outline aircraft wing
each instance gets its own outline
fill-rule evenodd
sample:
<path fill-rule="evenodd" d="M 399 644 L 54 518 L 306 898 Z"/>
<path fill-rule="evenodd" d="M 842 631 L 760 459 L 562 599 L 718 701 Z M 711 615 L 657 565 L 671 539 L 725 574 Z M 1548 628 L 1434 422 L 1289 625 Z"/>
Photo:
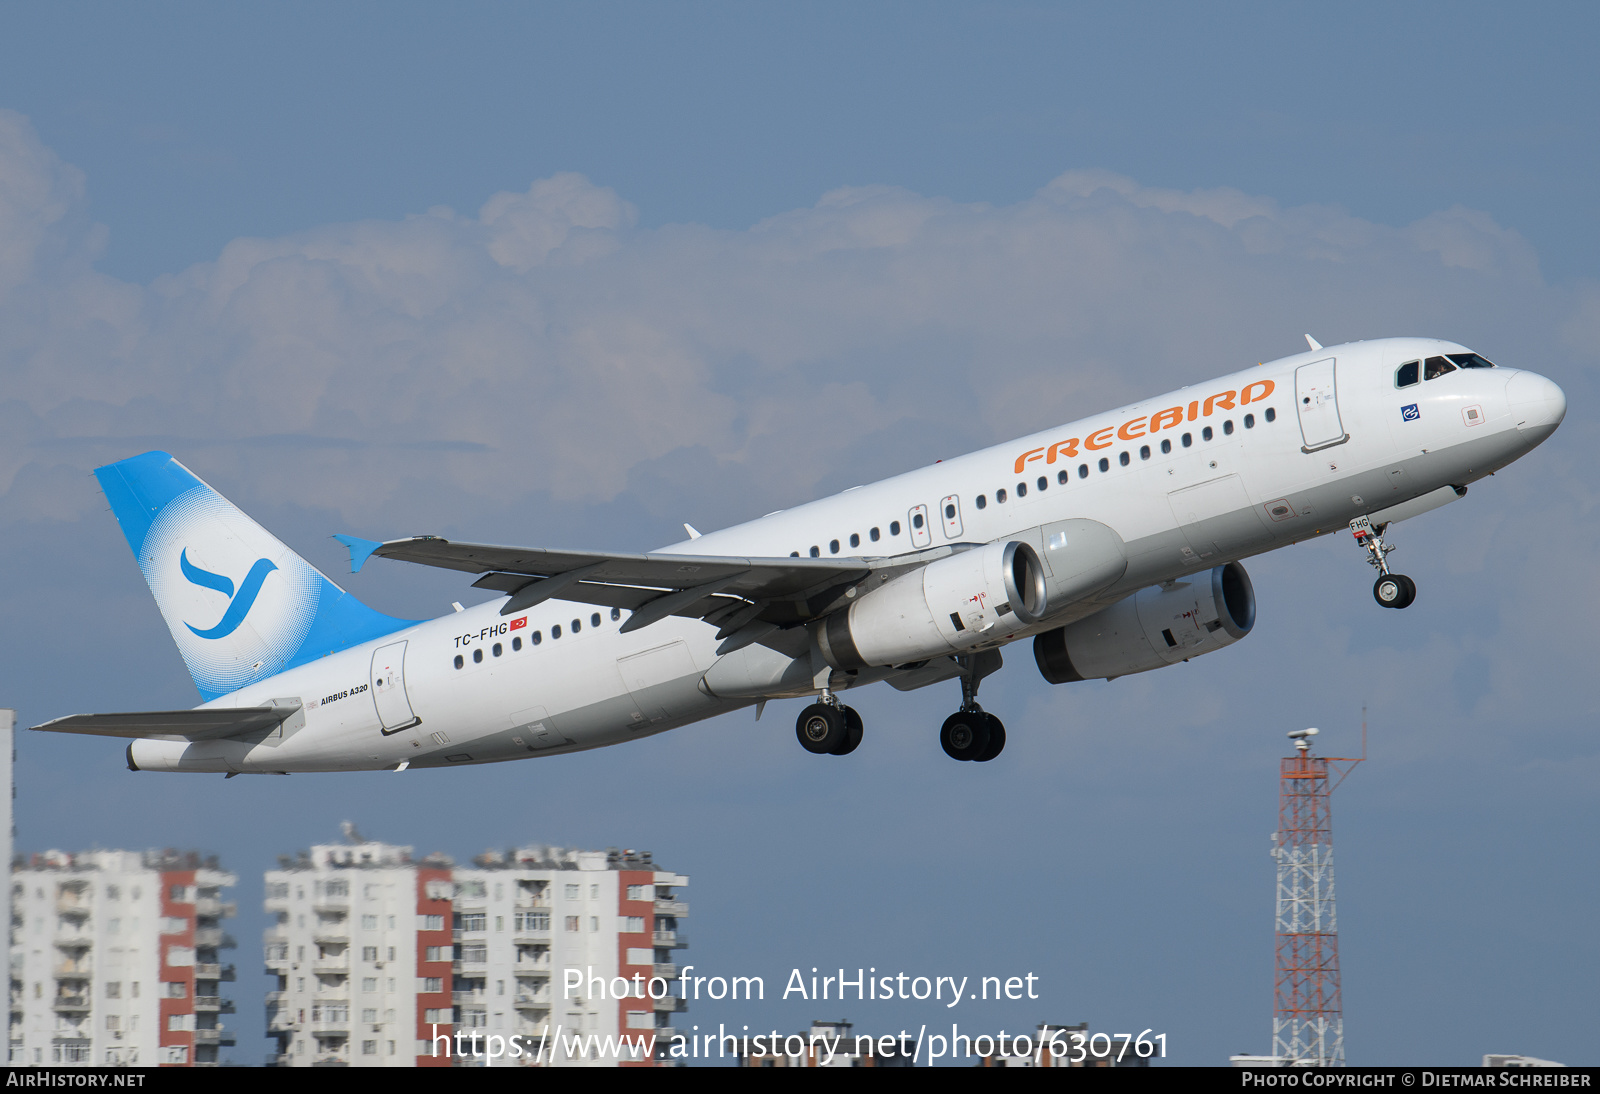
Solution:
<path fill-rule="evenodd" d="M 297 704 L 274 707 L 210 708 L 150 712 L 87 714 L 64 717 L 30 728 L 34 730 L 139 739 L 144 738 L 201 741 L 272 729 L 301 709 Z"/>
<path fill-rule="evenodd" d="M 874 566 L 863 558 L 780 558 L 579 552 L 452 542 L 440 537 L 424 536 L 379 543 L 342 535 L 334 537 L 349 547 L 353 573 L 372 555 L 484 575 L 475 585 L 511 595 L 501 615 L 522 611 L 550 598 L 631 609 L 633 613 L 621 629 L 636 630 L 671 614 L 701 617 L 721 625 L 723 636 L 765 624 L 765 632 L 809 619 L 833 604 L 843 590 L 869 575 Z"/>

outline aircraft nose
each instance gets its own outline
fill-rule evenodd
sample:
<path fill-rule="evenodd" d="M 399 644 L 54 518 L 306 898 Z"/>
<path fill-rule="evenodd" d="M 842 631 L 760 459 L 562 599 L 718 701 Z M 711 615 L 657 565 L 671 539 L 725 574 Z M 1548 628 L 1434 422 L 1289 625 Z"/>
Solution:
<path fill-rule="evenodd" d="M 1527 433 L 1538 433 L 1540 440 L 1549 435 L 1563 420 L 1567 407 L 1566 398 L 1561 388 L 1551 380 L 1532 372 L 1520 371 L 1508 380 L 1506 390 L 1509 405 L 1520 432 Z"/>

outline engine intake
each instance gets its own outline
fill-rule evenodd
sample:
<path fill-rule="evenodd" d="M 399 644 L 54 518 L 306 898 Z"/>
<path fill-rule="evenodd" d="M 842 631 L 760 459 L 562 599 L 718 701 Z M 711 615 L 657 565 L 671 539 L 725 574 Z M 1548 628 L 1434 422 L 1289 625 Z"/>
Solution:
<path fill-rule="evenodd" d="M 965 650 L 1035 622 L 1047 613 L 1046 575 L 1036 551 L 1024 541 L 995 542 L 941 559 L 892 581 L 818 624 L 815 632 L 822 654 L 830 666 L 845 670 L 912 662 Z"/>
<path fill-rule="evenodd" d="M 1035 637 L 1034 655 L 1041 674 L 1052 684 L 1116 677 L 1151 670 L 1224 648 L 1251 632 L 1257 615 L 1253 587 L 1243 566 L 1235 562 L 1211 569 L 1208 582 L 1203 578 L 1149 587 L 1094 615 Z"/>

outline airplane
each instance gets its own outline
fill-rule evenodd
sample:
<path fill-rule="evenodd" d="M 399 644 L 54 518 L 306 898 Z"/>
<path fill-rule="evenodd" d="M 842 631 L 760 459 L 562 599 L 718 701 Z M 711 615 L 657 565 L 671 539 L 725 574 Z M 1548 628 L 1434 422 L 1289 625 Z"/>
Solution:
<path fill-rule="evenodd" d="M 797 741 L 811 754 L 848 755 L 862 742 L 864 724 L 840 694 L 883 680 L 902 692 L 958 679 L 962 703 L 940 729 L 941 747 L 956 761 L 991 762 L 1006 745 L 1005 725 L 977 703 L 979 683 L 1002 665 L 1002 647 L 1030 638 L 1038 671 L 1054 684 L 1148 672 L 1227 647 L 1251 633 L 1256 593 L 1240 559 L 1348 528 L 1376 576 L 1372 594 L 1381 607 L 1403 610 L 1417 597 L 1416 583 L 1389 568 L 1388 527 L 1451 502 L 1549 437 L 1565 416 L 1566 398 L 1555 382 L 1529 371 L 1502 368 L 1456 342 L 1396 337 L 1324 348 L 1307 334 L 1307 351 L 717 531 L 641 554 L 482 545 L 425 535 L 380 542 L 340 534 L 355 573 L 374 556 L 461 571 L 501 597 L 430 621 L 394 619 L 361 604 L 163 451 L 102 466 L 95 473 L 204 701 L 193 710 L 67 716 L 33 729 L 126 738 L 130 770 L 239 774 L 447 767 L 553 755 L 622 743 L 741 708 L 786 698 L 813 698 L 796 719 Z"/>

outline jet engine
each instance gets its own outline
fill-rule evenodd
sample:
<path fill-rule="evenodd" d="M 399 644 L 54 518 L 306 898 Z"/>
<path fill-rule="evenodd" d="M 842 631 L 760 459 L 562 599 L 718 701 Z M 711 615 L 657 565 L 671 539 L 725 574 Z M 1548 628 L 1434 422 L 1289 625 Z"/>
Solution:
<path fill-rule="evenodd" d="M 1188 579 L 1147 588 L 1091 616 L 1035 637 L 1034 652 L 1041 675 L 1053 684 L 1092 679 L 1108 679 L 1161 667 L 1226 647 L 1249 633 L 1255 621 L 1255 599 L 1252 584 L 1243 566 L 1235 561 Z"/>
<path fill-rule="evenodd" d="M 1040 620 L 1047 612 L 1046 575 L 1036 551 L 1025 542 L 1007 541 L 963 551 L 896 578 L 821 622 L 816 628 L 817 643 L 830 666 L 842 670 L 907 663 L 961 651 Z"/>

